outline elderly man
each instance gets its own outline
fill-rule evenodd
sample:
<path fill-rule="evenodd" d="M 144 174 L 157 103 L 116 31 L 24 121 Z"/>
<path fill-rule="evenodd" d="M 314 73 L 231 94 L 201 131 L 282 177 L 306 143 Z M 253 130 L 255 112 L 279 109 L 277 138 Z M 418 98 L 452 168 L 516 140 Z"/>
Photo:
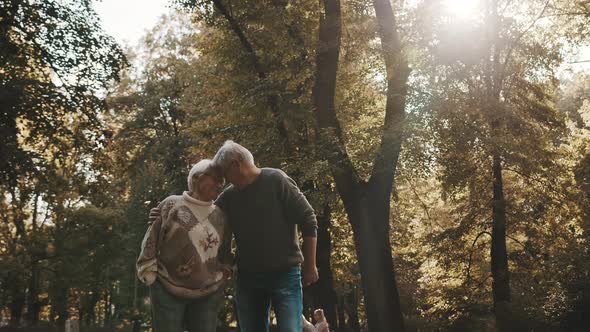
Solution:
<path fill-rule="evenodd" d="M 219 168 L 230 185 L 215 202 L 226 214 L 227 220 L 234 234 L 237 246 L 237 256 L 236 301 L 239 321 L 241 330 L 247 332 L 268 331 L 270 306 L 272 302 L 276 315 L 279 331 L 302 331 L 302 301 L 301 264 L 303 263 L 304 284 L 308 285 L 318 280 L 318 272 L 316 266 L 316 243 L 317 221 L 312 208 L 293 180 L 280 170 L 271 168 L 258 168 L 255 164 L 252 154 L 244 147 L 232 141 L 226 141 L 213 158 L 213 167 Z M 303 255 L 299 245 L 296 226 L 300 226 L 303 237 Z"/>

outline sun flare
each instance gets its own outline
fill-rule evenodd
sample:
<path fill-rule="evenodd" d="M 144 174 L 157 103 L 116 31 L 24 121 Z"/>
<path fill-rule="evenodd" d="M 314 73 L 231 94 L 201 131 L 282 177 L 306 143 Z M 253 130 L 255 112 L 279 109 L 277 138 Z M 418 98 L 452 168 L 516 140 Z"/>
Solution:
<path fill-rule="evenodd" d="M 455 16 L 462 18 L 467 18 L 476 15 L 480 1 L 478 0 L 442 0 L 443 5 L 446 11 Z"/>

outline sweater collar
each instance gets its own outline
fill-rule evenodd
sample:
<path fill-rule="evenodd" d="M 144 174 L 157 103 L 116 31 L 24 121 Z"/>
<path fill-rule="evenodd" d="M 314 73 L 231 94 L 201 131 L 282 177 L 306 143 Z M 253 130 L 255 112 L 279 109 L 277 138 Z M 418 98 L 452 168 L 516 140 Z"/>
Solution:
<path fill-rule="evenodd" d="M 183 194 L 183 199 L 189 203 L 202 206 L 211 206 L 213 203 L 213 201 L 203 201 L 196 199 L 190 195 L 191 194 L 187 191 L 184 191 Z"/>

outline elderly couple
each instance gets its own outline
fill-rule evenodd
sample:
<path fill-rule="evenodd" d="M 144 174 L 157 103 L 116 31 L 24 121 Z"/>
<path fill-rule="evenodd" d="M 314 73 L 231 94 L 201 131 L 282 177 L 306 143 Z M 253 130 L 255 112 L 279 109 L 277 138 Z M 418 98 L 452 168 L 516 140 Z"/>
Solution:
<path fill-rule="evenodd" d="M 275 312 L 279 331 L 302 332 L 302 291 L 301 266 L 303 262 L 303 284 L 308 285 L 319 280 L 316 265 L 316 243 L 317 223 L 314 211 L 293 180 L 280 170 L 271 168 L 257 168 L 252 155 L 245 147 L 227 140 L 212 160 L 203 160 L 193 166 L 188 177 L 188 190 L 181 195 L 168 197 L 150 212 L 151 223 L 141 244 L 141 253 L 137 262 L 138 278 L 149 286 L 152 309 L 152 324 L 154 332 L 181 332 L 186 325 L 188 331 L 216 331 L 217 312 L 223 301 L 223 289 L 232 272 L 231 237 L 235 237 L 237 266 L 235 290 L 236 307 L 241 331 L 250 332 L 268 331 L 271 302 Z M 303 237 L 303 254 L 299 246 L 297 226 L 301 229 Z M 231 185 L 219 195 L 226 179 Z"/>

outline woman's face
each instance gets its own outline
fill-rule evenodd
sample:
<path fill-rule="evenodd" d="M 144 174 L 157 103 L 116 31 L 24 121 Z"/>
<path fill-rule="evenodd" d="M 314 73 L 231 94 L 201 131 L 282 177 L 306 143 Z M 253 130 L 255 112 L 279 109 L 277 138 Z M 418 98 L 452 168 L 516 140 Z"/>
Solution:
<path fill-rule="evenodd" d="M 207 172 L 202 174 L 196 178 L 196 185 L 197 193 L 201 200 L 206 201 L 211 201 L 217 198 L 221 191 L 223 183 L 220 176 L 219 176 L 214 172 Z"/>

